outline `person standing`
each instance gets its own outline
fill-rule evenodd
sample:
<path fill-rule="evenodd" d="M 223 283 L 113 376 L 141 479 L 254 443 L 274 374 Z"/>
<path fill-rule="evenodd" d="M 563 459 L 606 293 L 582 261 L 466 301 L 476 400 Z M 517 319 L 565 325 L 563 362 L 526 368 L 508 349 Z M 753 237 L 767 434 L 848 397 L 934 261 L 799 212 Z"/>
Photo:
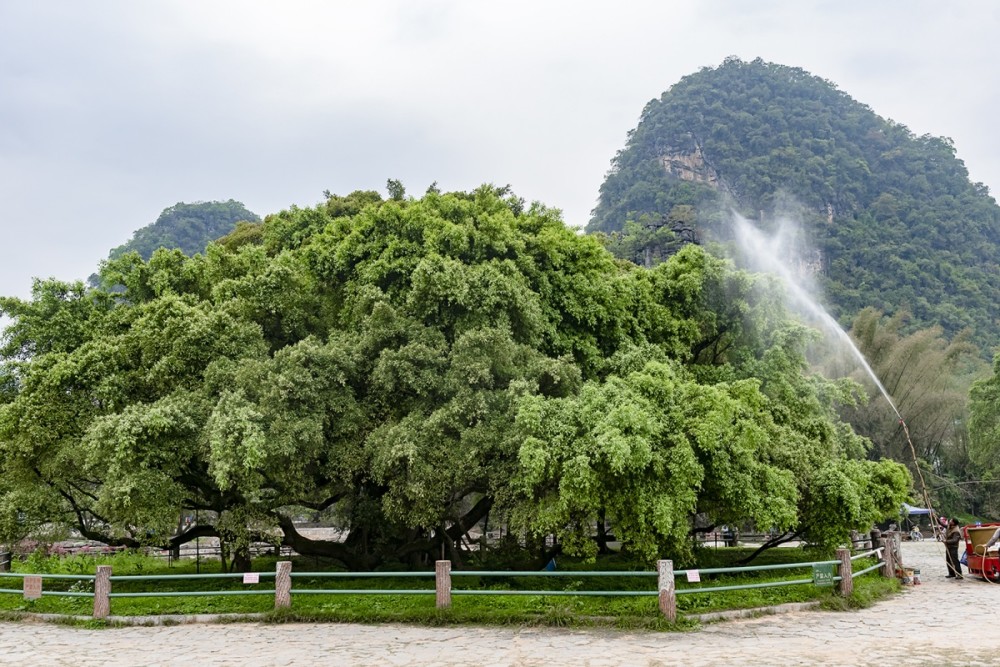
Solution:
<path fill-rule="evenodd" d="M 963 579 L 958 554 L 958 546 L 962 541 L 962 533 L 957 519 L 953 518 L 949 521 L 945 537 L 947 573 L 947 578 Z"/>

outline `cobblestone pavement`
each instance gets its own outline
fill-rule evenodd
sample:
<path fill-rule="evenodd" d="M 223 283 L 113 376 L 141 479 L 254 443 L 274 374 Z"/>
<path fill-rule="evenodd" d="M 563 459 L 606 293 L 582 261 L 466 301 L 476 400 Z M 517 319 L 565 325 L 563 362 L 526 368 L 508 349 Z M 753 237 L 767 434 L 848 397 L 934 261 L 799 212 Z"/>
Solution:
<path fill-rule="evenodd" d="M 326 624 L 263 625 L 254 623 L 189 625 L 91 630 L 41 623 L 0 623 L 0 665 L 147 666 L 210 666 L 335 665 L 396 666 L 429 665 L 539 666 L 568 665 L 580 666 L 755 665 L 995 665 L 1000 663 L 1000 633 L 995 632 L 992 613 L 1000 597 L 1000 587 L 977 579 L 945 580 L 944 549 L 938 542 L 904 543 L 903 549 L 905 565 L 920 568 L 923 583 L 869 609 L 855 612 L 808 611 L 710 624 L 693 633 L 657 633 L 616 631 L 486 628 L 431 628 L 396 625 L 373 626 Z"/>

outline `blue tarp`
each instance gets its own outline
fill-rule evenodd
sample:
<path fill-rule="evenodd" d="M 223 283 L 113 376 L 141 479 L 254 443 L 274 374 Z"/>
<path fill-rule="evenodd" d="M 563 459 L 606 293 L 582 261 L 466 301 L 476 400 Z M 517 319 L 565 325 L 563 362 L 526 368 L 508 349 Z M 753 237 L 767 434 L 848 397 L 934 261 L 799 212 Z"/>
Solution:
<path fill-rule="evenodd" d="M 905 515 L 929 515 L 930 511 L 929 509 L 912 506 L 907 503 L 903 503 L 901 513 Z"/>

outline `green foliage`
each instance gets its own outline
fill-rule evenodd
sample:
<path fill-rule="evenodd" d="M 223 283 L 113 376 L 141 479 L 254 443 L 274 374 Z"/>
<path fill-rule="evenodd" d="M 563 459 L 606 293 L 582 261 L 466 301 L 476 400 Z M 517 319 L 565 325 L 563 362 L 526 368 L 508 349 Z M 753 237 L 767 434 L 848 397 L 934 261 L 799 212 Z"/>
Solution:
<path fill-rule="evenodd" d="M 405 196 L 405 188 L 399 179 L 388 179 L 386 187 L 390 199 L 396 201 L 402 201 Z"/>
<path fill-rule="evenodd" d="M 588 383 L 576 397 L 560 399 L 525 397 L 519 407 L 516 427 L 525 436 L 519 454 L 521 473 L 517 480 L 527 501 L 521 503 L 519 521 L 540 533 L 558 533 L 565 551 L 593 556 L 597 548 L 590 535 L 591 525 L 603 508 L 621 533 L 629 536 L 629 548 L 651 561 L 665 544 L 674 552 L 684 544 L 688 531 L 688 517 L 694 513 L 703 474 L 682 423 L 679 406 L 672 401 L 683 401 L 673 369 L 663 363 L 623 379 L 611 378 L 602 383 Z"/>
<path fill-rule="evenodd" d="M 868 461 L 848 461 L 836 463 L 826 463 L 811 476 L 805 492 L 804 513 L 808 536 L 811 542 L 828 548 L 843 541 L 842 527 L 845 522 L 855 526 L 870 526 L 897 512 L 909 495 L 912 479 L 904 467 L 887 459 L 876 463 Z"/>
<path fill-rule="evenodd" d="M 1000 503 L 997 499 L 996 489 L 1000 487 L 1000 353 L 994 359 L 991 374 L 975 382 L 970 392 L 969 456 L 981 478 L 985 483 L 983 490 L 985 499 L 977 514 L 996 516 L 1000 511 Z"/>
<path fill-rule="evenodd" d="M 200 530 L 220 538 L 231 562 L 245 566 L 251 541 L 283 542 L 361 570 L 401 562 L 415 567 L 444 552 L 461 562 L 467 531 L 487 516 L 537 544 L 554 532 L 565 552 L 593 557 L 592 525 L 607 516 L 627 551 L 647 561 L 666 555 L 689 558 L 688 535 L 696 514 L 713 521 L 799 529 L 825 545 L 864 527 L 905 492 L 906 474 L 889 463 L 864 463 L 865 444 L 836 417 L 845 389 L 808 372 L 803 354 L 810 334 L 789 321 L 771 287 L 690 245 L 650 271 L 619 262 L 594 238 L 568 230 L 555 210 L 522 201 L 505 187 L 484 186 L 472 192 L 388 199 L 367 191 L 333 197 L 315 208 L 284 211 L 193 256 L 161 248 L 147 260 L 132 252 L 108 262 L 101 273 L 106 290 L 48 281 L 37 284 L 32 300 L 1 299 L 0 310 L 12 319 L 0 353 L 0 539 L 16 540 L 45 526 L 75 529 L 88 538 L 129 546 L 168 543 L 181 513 L 201 512 Z M 290 506 L 332 511 L 346 535 L 343 542 L 311 543 L 297 535 L 289 517 Z M 830 480 L 850 484 L 809 496 L 810 485 Z M 851 511 L 821 517 L 827 500 Z"/>

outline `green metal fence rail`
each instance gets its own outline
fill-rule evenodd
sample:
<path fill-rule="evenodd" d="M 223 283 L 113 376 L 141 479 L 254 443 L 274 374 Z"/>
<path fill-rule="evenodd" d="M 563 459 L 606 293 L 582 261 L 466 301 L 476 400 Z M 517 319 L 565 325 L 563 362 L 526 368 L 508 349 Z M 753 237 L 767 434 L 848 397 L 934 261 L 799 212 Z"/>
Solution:
<path fill-rule="evenodd" d="M 49 574 L 44 574 L 0 572 L 0 578 L 22 578 L 29 576 L 35 576 L 45 579 L 83 581 L 91 582 L 95 580 L 95 575 Z M 94 597 L 94 593 L 86 591 L 55 591 L 43 589 L 40 594 L 44 596 L 67 597 Z M 23 595 L 23 589 L 18 589 L 0 588 L 0 594 L 5 593 Z"/>
<path fill-rule="evenodd" d="M 552 578 L 568 577 L 579 579 L 587 577 L 606 578 L 635 577 L 656 579 L 659 574 L 655 571 L 554 571 L 454 571 L 450 573 L 451 577 L 475 577 L 520 578 L 529 577 Z M 450 594 L 464 596 L 478 595 L 493 596 L 521 596 L 534 595 L 545 596 L 620 597 L 654 597 L 658 595 L 658 590 L 623 591 L 619 590 L 564 590 L 546 589 L 524 590 L 482 589 L 452 589 Z"/>
<path fill-rule="evenodd" d="M 874 556 L 881 557 L 883 548 L 878 548 L 851 557 L 851 562 Z M 875 564 L 859 571 L 852 571 L 852 579 L 876 570 L 884 566 L 880 561 Z"/>
<path fill-rule="evenodd" d="M 862 553 L 852 556 L 850 560 L 854 561 L 875 556 L 881 556 L 883 549 L 882 547 L 875 549 Z"/>
<path fill-rule="evenodd" d="M 814 583 L 812 578 L 806 578 L 774 582 L 766 582 L 751 584 L 738 584 L 722 586 L 700 586 L 676 588 L 676 595 L 699 594 L 737 590 L 745 590 L 807 584 Z M 710 574 L 720 574 L 799 569 L 804 569 L 819 565 L 840 565 L 840 560 L 829 560 L 801 563 L 778 564 L 763 566 L 751 566 L 724 568 L 706 568 L 697 570 L 699 575 Z M 688 570 L 674 570 L 674 576 L 685 575 Z M 839 581 L 840 577 L 835 576 L 832 581 Z"/>
<path fill-rule="evenodd" d="M 852 572 L 852 579 L 878 569 L 882 567 L 882 563 L 877 563 L 874 565 L 869 567 L 862 570 L 856 572 Z"/>
<path fill-rule="evenodd" d="M 189 596 L 194 597 L 217 596 L 250 595 L 274 595 L 275 591 L 274 586 L 266 588 L 235 590 L 195 591 L 158 591 L 112 592 L 108 594 L 108 598 L 170 597 L 182 597 Z M 148 575 L 113 575 L 109 577 L 109 582 L 163 581 L 168 582 L 183 580 L 244 579 L 244 573 L 208 573 L 204 574 Z M 258 579 L 275 578 L 276 572 L 257 572 Z"/>
<path fill-rule="evenodd" d="M 537 578 L 610 578 L 625 577 L 658 578 L 657 571 L 494 571 L 462 570 L 449 573 L 452 578 L 471 577 L 518 578 L 532 577 Z M 451 589 L 451 595 L 521 596 L 528 595 L 551 596 L 599 596 L 650 597 L 660 595 L 658 590 L 627 591 L 621 590 L 583 590 L 525 589 L 512 590 L 492 589 Z M 801 569 L 807 569 L 817 565 L 840 565 L 839 559 L 822 561 L 755 566 L 698 569 L 699 574 L 706 575 Z M 676 595 L 788 586 L 814 583 L 812 577 L 791 580 L 721 586 L 690 586 L 676 589 Z M 384 572 L 376 573 L 354 572 L 298 572 L 292 574 L 292 578 L 346 578 L 409 577 L 434 578 L 435 572 Z M 431 595 L 437 593 L 435 589 L 296 589 L 292 590 L 296 594 L 374 594 Z M 685 576 L 688 570 L 673 570 L 674 576 Z M 836 582 L 842 578 L 835 575 L 831 581 Z"/>
<path fill-rule="evenodd" d="M 22 578 L 35 575 L 44 579 L 94 582 L 94 591 L 42 591 L 42 595 L 77 597 L 95 597 L 95 616 L 108 615 L 111 598 L 258 595 L 275 596 L 275 606 L 290 606 L 292 595 L 437 595 L 438 607 L 450 607 L 450 596 L 555 596 L 660 597 L 660 609 L 664 609 L 664 594 L 673 602 L 674 596 L 803 585 L 821 583 L 816 571 L 826 567 L 825 585 L 841 582 L 849 588 L 852 579 L 883 567 L 885 554 L 881 547 L 852 557 L 847 550 L 837 551 L 842 559 L 767 565 L 674 570 L 671 561 L 661 561 L 658 571 L 522 571 L 470 570 L 451 571 L 450 561 L 440 561 L 436 571 L 404 572 L 291 572 L 291 561 L 278 562 L 276 572 L 256 572 L 250 581 L 241 573 L 151 575 L 113 575 L 109 566 L 98 566 L 97 575 L 0 573 L 0 578 Z M 656 580 L 656 588 L 637 590 L 562 590 L 541 588 L 519 589 L 452 588 L 453 579 L 484 578 L 547 580 L 571 578 L 578 580 L 594 578 L 643 578 Z M 813 576 L 774 581 L 712 585 L 685 581 L 687 574 L 697 571 L 698 577 L 731 574 L 800 570 L 813 568 Z M 295 578 L 307 587 L 323 580 L 380 579 L 434 579 L 433 588 L 292 588 Z M 213 590 L 161 590 L 172 582 L 184 580 L 217 580 L 221 579 L 241 580 L 254 588 Z M 157 584 L 145 590 L 112 591 L 113 584 L 126 584 L 126 589 L 139 582 L 153 582 Z M 853 573 L 851 562 L 873 557 L 880 560 L 874 565 Z M 23 594 L 24 590 L 1 588 L 0 593 Z M 266 580 L 274 580 L 270 585 L 260 586 Z M 839 565 L 840 575 L 833 574 Z"/>
<path fill-rule="evenodd" d="M 406 578 L 435 579 L 436 573 L 432 571 L 422 571 L 420 572 L 292 572 L 289 576 L 293 579 L 331 579 Z M 353 589 L 321 588 L 317 589 L 307 588 L 293 588 L 292 593 L 296 595 L 436 595 L 437 591 L 435 588 L 427 589 Z"/>
<path fill-rule="evenodd" d="M 245 573 L 208 573 L 204 574 L 187 574 L 165 575 L 113 575 L 109 578 L 112 582 L 135 581 L 167 581 L 189 579 L 200 579 L 204 580 L 213 579 L 243 579 Z M 257 572 L 258 578 L 274 578 L 277 574 L 274 572 Z M 91 575 L 91 579 L 95 578 Z"/>

